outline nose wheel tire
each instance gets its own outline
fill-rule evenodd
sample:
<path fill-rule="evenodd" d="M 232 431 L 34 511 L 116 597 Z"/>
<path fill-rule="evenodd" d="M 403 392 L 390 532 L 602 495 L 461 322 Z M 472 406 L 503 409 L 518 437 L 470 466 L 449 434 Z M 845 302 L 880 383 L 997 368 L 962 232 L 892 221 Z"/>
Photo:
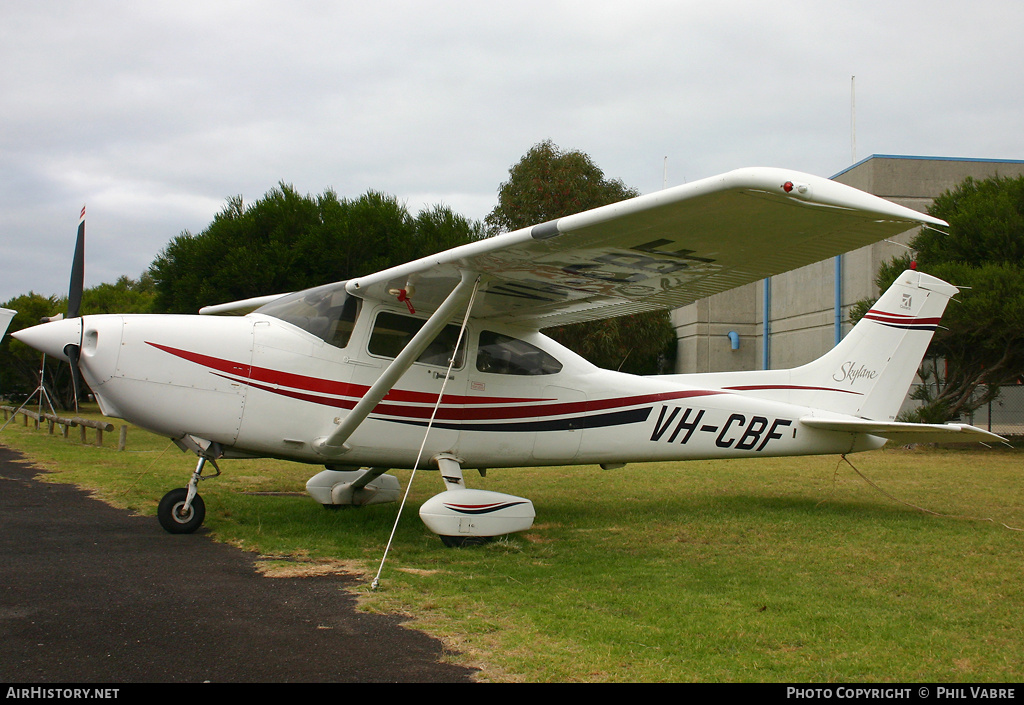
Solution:
<path fill-rule="evenodd" d="M 194 497 L 190 506 L 186 511 L 185 506 L 188 492 L 187 488 L 178 488 L 167 493 L 160 502 L 158 508 L 158 521 L 167 532 L 174 534 L 194 533 L 203 523 L 205 516 L 205 503 L 198 494 Z"/>

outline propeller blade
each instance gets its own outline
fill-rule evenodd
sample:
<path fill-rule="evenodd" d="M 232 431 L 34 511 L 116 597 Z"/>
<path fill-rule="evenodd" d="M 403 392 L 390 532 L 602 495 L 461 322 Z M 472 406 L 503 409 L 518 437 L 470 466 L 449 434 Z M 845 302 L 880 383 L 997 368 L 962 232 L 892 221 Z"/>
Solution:
<path fill-rule="evenodd" d="M 79 223 L 69 289 L 67 318 L 73 318 L 79 316 L 84 283 L 84 251 L 85 229 L 85 206 L 83 206 Z"/>
<path fill-rule="evenodd" d="M 86 209 L 83 204 L 78 229 L 69 287 L 67 318 L 72 319 L 80 316 L 81 303 L 84 287 L 84 256 L 85 234 L 85 219 Z M 71 365 L 73 390 L 75 408 L 77 412 L 82 381 L 79 365 L 81 345 L 81 336 L 83 327 L 80 323 L 79 329 L 80 335 L 78 344 L 69 344 L 63 349 Z"/>

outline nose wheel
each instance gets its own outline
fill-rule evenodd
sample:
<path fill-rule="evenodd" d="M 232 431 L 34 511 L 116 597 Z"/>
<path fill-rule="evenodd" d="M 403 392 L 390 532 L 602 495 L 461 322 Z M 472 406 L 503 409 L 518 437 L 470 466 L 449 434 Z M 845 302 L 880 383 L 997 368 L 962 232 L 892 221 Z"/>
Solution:
<path fill-rule="evenodd" d="M 197 487 L 200 480 L 209 478 L 201 475 L 208 458 L 200 456 L 195 470 L 192 475 L 187 487 L 174 489 L 167 493 L 160 501 L 157 513 L 159 522 L 166 531 L 173 534 L 185 534 L 195 532 L 202 524 L 205 518 L 205 504 L 203 500 L 197 493 Z M 215 477 L 221 473 L 214 460 L 210 459 L 216 471 Z"/>
<path fill-rule="evenodd" d="M 194 533 L 202 524 L 205 517 L 205 504 L 201 496 L 195 495 L 192 499 L 191 503 L 187 503 L 188 488 L 177 488 L 167 493 L 162 499 L 158 507 L 158 521 L 167 532 L 174 534 Z"/>

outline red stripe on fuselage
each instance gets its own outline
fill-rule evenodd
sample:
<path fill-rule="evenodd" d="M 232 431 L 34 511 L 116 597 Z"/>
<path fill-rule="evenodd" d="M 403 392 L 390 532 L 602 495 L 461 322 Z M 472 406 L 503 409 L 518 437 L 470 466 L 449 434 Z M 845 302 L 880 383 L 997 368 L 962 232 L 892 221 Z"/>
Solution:
<path fill-rule="evenodd" d="M 242 381 L 255 381 L 283 386 L 314 393 L 360 398 L 369 390 L 369 386 L 340 382 L 243 364 L 147 341 L 149 345 L 168 353 L 219 372 L 237 376 Z M 446 395 L 445 399 L 450 403 L 469 404 L 497 404 L 547 402 L 555 400 L 539 398 L 477 397 Z M 391 390 L 383 399 L 396 402 L 434 404 L 437 400 L 437 394 L 397 390 Z M 279 391 L 271 388 L 259 387 L 268 391 Z"/>
<path fill-rule="evenodd" d="M 626 397 L 570 402 L 558 402 L 551 398 L 472 397 L 461 395 L 446 395 L 435 419 L 461 421 L 536 418 L 579 414 L 688 398 L 730 393 L 717 390 L 679 390 Z M 245 383 L 259 390 L 299 400 L 336 408 L 351 409 L 370 387 L 333 381 L 232 362 L 224 359 L 149 342 L 155 348 L 210 369 L 214 374 Z M 375 408 L 373 413 L 386 416 L 419 419 L 428 419 L 439 395 L 425 392 L 391 390 Z M 431 404 L 431 406 L 406 406 L 411 403 Z"/>
<path fill-rule="evenodd" d="M 846 390 L 838 388 L 811 386 L 793 385 L 743 385 L 741 386 L 735 386 L 723 387 L 727 390 L 744 391 L 786 390 L 811 391 L 829 391 L 860 395 L 863 393 L 850 390 Z"/>

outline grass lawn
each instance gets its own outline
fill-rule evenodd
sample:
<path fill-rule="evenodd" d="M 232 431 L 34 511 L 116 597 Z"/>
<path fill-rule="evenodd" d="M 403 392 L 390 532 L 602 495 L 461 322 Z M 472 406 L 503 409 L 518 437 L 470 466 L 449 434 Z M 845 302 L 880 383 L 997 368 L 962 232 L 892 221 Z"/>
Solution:
<path fill-rule="evenodd" d="M 268 575 L 342 569 L 367 577 L 358 590 L 364 610 L 412 614 L 415 626 L 448 641 L 455 660 L 480 667 L 485 681 L 1019 682 L 1024 675 L 1024 487 L 1021 450 L 979 447 L 970 449 L 896 448 L 849 456 L 872 485 L 836 457 L 641 464 L 607 472 L 591 466 L 492 470 L 485 479 L 467 472 L 467 486 L 526 496 L 534 501 L 538 517 L 532 530 L 472 549 L 445 549 L 417 518 L 418 505 L 444 488 L 436 472 L 418 472 L 377 589 L 370 590 L 398 510 L 396 504 L 328 512 L 304 495 L 304 483 L 318 467 L 270 460 L 221 461 L 222 477 L 201 483 L 210 536 L 254 552 Z M 0 434 L 0 443 L 21 450 L 51 472 L 47 479 L 85 486 L 109 503 L 153 516 L 162 493 L 186 483 L 195 461 L 165 440 L 131 427 L 126 452 L 116 452 L 116 431 L 101 449 L 22 425 L 19 419 Z M 410 473 L 397 471 L 404 488 Z"/>

